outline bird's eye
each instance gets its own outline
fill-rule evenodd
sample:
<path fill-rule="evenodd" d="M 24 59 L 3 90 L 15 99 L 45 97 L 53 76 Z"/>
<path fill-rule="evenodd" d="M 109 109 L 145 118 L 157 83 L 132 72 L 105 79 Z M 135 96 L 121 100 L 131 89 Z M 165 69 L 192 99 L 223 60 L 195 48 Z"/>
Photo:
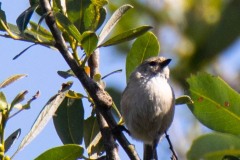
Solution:
<path fill-rule="evenodd" d="M 149 65 L 152 66 L 156 66 L 157 64 L 157 62 L 153 61 L 149 62 Z"/>

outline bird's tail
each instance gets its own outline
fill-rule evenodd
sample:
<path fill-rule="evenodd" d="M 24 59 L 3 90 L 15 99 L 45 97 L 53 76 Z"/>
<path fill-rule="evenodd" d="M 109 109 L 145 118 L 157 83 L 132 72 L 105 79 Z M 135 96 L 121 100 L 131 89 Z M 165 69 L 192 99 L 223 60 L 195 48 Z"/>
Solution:
<path fill-rule="evenodd" d="M 152 146 L 154 145 L 144 144 L 144 153 L 143 158 L 144 156 L 143 160 L 158 160 L 157 156 L 156 147 Z"/>

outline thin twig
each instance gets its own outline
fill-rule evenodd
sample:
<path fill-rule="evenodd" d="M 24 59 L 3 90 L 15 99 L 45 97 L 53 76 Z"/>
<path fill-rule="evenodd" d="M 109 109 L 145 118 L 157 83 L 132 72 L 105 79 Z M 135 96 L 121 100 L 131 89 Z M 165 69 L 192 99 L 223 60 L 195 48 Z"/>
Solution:
<path fill-rule="evenodd" d="M 166 131 L 165 134 L 167 140 L 169 144 L 169 147 L 172 153 L 172 157 L 170 158 L 173 160 L 178 160 L 178 158 L 176 152 L 175 152 L 172 144 L 169 136 Z"/>

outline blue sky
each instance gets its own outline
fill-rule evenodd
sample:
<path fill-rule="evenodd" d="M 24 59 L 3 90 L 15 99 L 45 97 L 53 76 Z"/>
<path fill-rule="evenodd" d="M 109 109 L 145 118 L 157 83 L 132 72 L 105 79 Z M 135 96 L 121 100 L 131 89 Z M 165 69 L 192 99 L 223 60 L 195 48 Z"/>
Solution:
<path fill-rule="evenodd" d="M 56 75 L 58 70 L 68 70 L 69 68 L 60 54 L 55 50 L 40 46 L 34 46 L 16 60 L 12 60 L 13 57 L 31 44 L 29 43 L 17 41 L 0 37 L 0 81 L 14 74 L 28 74 L 28 77 L 25 78 L 18 81 L 14 84 L 2 90 L 5 94 L 9 103 L 21 90 L 28 90 L 27 100 L 29 99 L 40 89 L 41 95 L 37 100 L 32 103 L 31 109 L 23 112 L 11 119 L 7 124 L 6 137 L 20 127 L 22 130 L 21 136 L 7 154 L 10 155 L 14 152 L 22 139 L 29 131 L 38 114 L 51 96 L 57 93 L 61 86 L 61 84 L 68 81 Z M 62 145 L 62 144 L 55 131 L 52 121 L 51 120 L 44 130 L 30 144 L 15 156 L 14 160 L 33 159 L 46 150 L 56 146 Z M 100 49 L 101 55 L 101 73 L 104 75 L 118 69 L 125 69 L 125 56 L 117 54 L 113 47 L 109 47 Z M 237 74 L 240 66 L 238 62 L 240 54 L 235 54 L 240 52 L 240 41 L 237 41 L 233 46 L 229 48 L 219 60 L 220 66 L 228 70 L 227 73 L 233 76 Z M 178 106 L 176 112 L 176 117 L 170 131 L 172 134 L 173 142 L 177 142 L 177 139 L 182 136 L 184 137 L 184 131 L 181 131 L 189 119 L 191 120 L 192 117 L 186 106 Z M 28 1 L 16 1 L 2 0 L 2 8 L 6 13 L 8 22 L 15 24 L 16 19 L 19 14 L 28 7 Z M 125 72 L 118 73 L 111 76 L 106 79 L 106 84 L 109 86 L 118 86 L 119 90 L 123 90 L 126 84 L 125 81 Z M 165 140 L 163 140 L 163 144 L 158 148 L 159 154 L 166 158 L 170 156 Z M 72 89 L 84 93 L 82 88 L 79 82 L 73 79 L 69 79 L 75 81 Z M 133 140 L 132 143 L 134 143 L 137 148 L 138 153 L 142 156 L 142 144 Z M 123 160 L 126 155 L 120 146 L 120 154 Z M 176 132 L 175 130 L 178 130 L 178 136 L 175 136 Z M 183 144 L 188 141 L 182 140 Z M 177 95 L 178 97 L 181 93 L 180 91 Z M 84 103 L 87 107 L 88 103 Z M 182 122 L 178 122 L 180 118 Z"/>

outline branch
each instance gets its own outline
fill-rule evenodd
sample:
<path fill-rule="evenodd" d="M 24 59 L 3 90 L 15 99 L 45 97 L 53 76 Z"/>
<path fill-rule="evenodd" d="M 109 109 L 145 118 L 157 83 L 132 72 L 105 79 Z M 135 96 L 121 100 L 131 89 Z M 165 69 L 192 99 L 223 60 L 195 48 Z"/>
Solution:
<path fill-rule="evenodd" d="M 93 100 L 100 113 L 101 113 L 107 122 L 111 130 L 117 127 L 117 125 L 116 121 L 115 121 L 110 109 L 112 106 L 112 99 L 109 95 L 109 94 L 104 91 L 103 88 L 96 83 L 89 77 L 88 77 L 83 68 L 80 67 L 73 57 L 69 52 L 67 48 L 66 43 L 63 37 L 61 32 L 58 28 L 56 24 L 55 19 L 52 12 L 51 7 L 48 0 L 40 0 L 40 5 L 42 9 L 43 13 L 51 13 L 45 17 L 46 23 L 48 26 L 55 40 L 55 46 L 59 51 L 63 57 L 83 86 L 87 91 Z M 135 160 L 139 160 L 139 157 L 137 153 L 134 148 L 128 141 L 121 131 L 119 132 L 114 134 L 115 138 L 117 139 L 128 155 L 130 159 Z"/>
<path fill-rule="evenodd" d="M 98 107 L 96 107 L 96 112 L 98 124 L 99 126 L 103 141 L 106 152 L 106 158 L 109 159 L 120 160 L 120 158 L 118 154 L 118 149 L 113 136 L 112 132 L 103 116 L 99 111 Z M 98 74 L 99 72 L 99 49 L 98 49 L 94 51 L 88 60 L 88 65 L 90 68 L 90 76 L 93 80 L 94 75 Z"/>

